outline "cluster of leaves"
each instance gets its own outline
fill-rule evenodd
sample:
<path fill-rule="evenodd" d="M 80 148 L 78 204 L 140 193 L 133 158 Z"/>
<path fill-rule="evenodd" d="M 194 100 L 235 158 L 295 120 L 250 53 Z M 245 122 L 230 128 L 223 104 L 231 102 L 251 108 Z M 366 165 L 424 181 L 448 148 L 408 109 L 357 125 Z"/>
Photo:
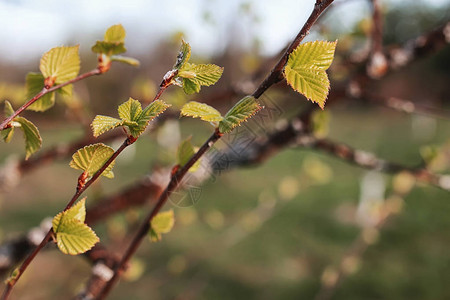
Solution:
<path fill-rule="evenodd" d="M 53 231 L 58 248 L 65 254 L 75 255 L 86 252 L 94 246 L 99 240 L 99 239 L 93 230 L 89 226 L 84 223 L 86 215 L 85 198 L 84 198 L 69 209 L 60 213 L 53 218 L 52 225 Z"/>
<path fill-rule="evenodd" d="M 323 108 L 330 85 L 326 72 L 333 59 L 336 42 L 312 42 L 298 46 L 290 55 L 283 73 L 288 83 L 296 90 Z M 44 92 L 54 85 L 64 84 L 56 91 L 71 96 L 73 88 L 70 82 L 77 77 L 80 69 L 79 46 L 57 47 L 44 54 L 40 63 L 41 73 L 30 73 L 27 77 L 28 97 Z M 118 107 L 119 118 L 97 115 L 91 125 L 95 137 L 121 126 L 133 142 L 143 133 L 151 121 L 166 110 L 170 105 L 161 100 L 157 99 L 144 108 L 138 100 L 130 98 Z M 82 253 L 92 248 L 99 240 L 94 231 L 84 223 L 86 214 L 85 197 L 72 207 L 58 214 L 53 220 L 53 232 L 59 249 L 64 253 L 74 255 Z M 166 74 L 162 86 L 165 88 L 171 85 L 181 86 L 186 94 L 198 93 L 202 86 L 214 85 L 220 78 L 224 69 L 214 64 L 196 64 L 189 62 L 191 55 L 191 46 L 183 41 L 174 68 Z M 211 123 L 220 134 L 228 133 L 262 109 L 254 96 L 246 96 L 239 101 L 224 115 L 213 107 L 206 104 L 193 101 L 186 103 L 181 110 L 181 115 L 196 118 Z M 91 178 L 103 168 L 102 176 L 113 178 L 114 161 L 110 161 L 114 151 L 111 147 L 99 143 L 83 147 L 73 154 L 70 167 L 84 171 L 80 177 L 84 180 Z M 99 60 L 98 68 L 102 74 L 109 69 L 112 61 L 120 61 L 137 66 L 137 61 L 131 58 L 118 56 L 126 50 L 124 43 L 125 31 L 121 25 L 114 25 L 106 31 L 103 41 L 99 41 L 92 47 L 92 51 L 98 54 Z M 16 126 L 24 131 L 27 157 L 40 148 L 41 140 L 37 128 L 29 121 L 21 117 L 16 117 L 2 134 L 5 141 L 10 141 Z M 149 234 L 151 241 L 160 241 L 162 233 L 168 233 L 174 225 L 174 211 L 170 210 L 158 214 L 151 220 Z M 195 156 L 196 151 L 189 138 L 179 145 L 177 155 L 178 168 L 184 166 Z M 28 108 L 37 111 L 45 111 L 55 104 L 55 92 L 45 94 Z M 5 102 L 5 115 L 10 116 L 15 113 L 10 102 Z M 193 172 L 200 165 L 198 160 L 191 168 Z M 320 124 L 325 121 L 322 120 L 316 123 Z"/>
<path fill-rule="evenodd" d="M 144 132 L 150 121 L 166 110 L 170 105 L 161 100 L 157 100 L 149 104 L 146 108 L 142 109 L 141 102 L 130 97 L 128 101 L 122 104 L 118 108 L 118 114 L 121 119 L 101 115 L 97 115 L 94 119 L 91 125 L 93 131 L 93 135 L 96 137 L 108 131 L 120 126 L 124 126 L 129 134 L 135 138 L 136 138 Z"/>
<path fill-rule="evenodd" d="M 26 108 L 29 110 L 43 112 L 54 106 L 55 102 L 56 92 L 69 97 L 73 95 L 73 84 L 67 84 L 77 78 L 80 70 L 79 44 L 75 46 L 64 46 L 52 48 L 42 56 L 39 67 L 40 73 L 31 72 L 26 75 L 26 89 L 27 99 L 39 98 Z M 132 58 L 119 56 L 115 55 L 126 51 L 124 44 L 126 33 L 122 25 L 113 25 L 105 32 L 104 41 L 99 41 L 91 48 L 94 52 L 99 54 L 99 60 L 98 69 L 103 73 L 110 69 L 111 61 L 120 61 L 135 66 L 139 65 L 139 62 Z M 26 152 L 26 158 L 41 148 L 42 142 L 37 128 L 32 122 L 21 117 L 17 117 L 10 123 L 8 128 L 2 131 L 2 136 L 5 142 L 9 142 L 12 138 L 14 131 L 14 127 L 19 127 L 24 131 Z M 8 117 L 12 115 L 14 111 L 10 103 L 5 100 L 5 115 Z M 63 85 L 55 91 L 47 92 L 51 87 L 61 85 Z"/>
<path fill-rule="evenodd" d="M 183 87 L 184 93 L 190 94 L 199 93 L 202 86 L 207 86 L 214 85 L 220 78 L 223 72 L 223 68 L 213 64 L 194 64 L 189 62 L 191 55 L 191 48 L 189 44 L 184 41 L 182 41 L 181 49 L 177 57 L 177 60 L 173 68 L 176 74 L 171 84 L 176 84 Z"/>

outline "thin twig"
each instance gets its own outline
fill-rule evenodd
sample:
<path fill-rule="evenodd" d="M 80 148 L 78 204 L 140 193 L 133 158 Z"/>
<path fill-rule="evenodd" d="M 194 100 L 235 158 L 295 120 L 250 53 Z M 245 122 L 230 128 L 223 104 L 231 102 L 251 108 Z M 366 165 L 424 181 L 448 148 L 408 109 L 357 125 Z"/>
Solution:
<path fill-rule="evenodd" d="M 95 69 L 80 75 L 73 79 L 63 83 L 54 86 L 48 89 L 45 87 L 35 96 L 23 105 L 18 109 L 10 116 L 3 121 L 0 125 L 0 131 L 7 129 L 9 127 L 9 123 L 16 117 L 32 104 L 43 96 L 47 94 L 55 91 L 63 87 L 68 85 L 79 81 L 92 76 L 102 74 L 101 70 L 97 68 Z"/>
<path fill-rule="evenodd" d="M 125 140 L 122 144 L 104 164 L 92 177 L 90 180 L 83 184 L 78 186 L 76 192 L 72 198 L 65 207 L 64 211 L 68 210 L 88 187 L 94 183 L 106 169 L 117 157 L 125 148 L 132 144 L 138 139 L 130 135 Z M 3 300 L 7 300 L 14 286 L 28 266 L 41 249 L 48 243 L 53 234 L 53 229 L 51 228 L 46 235 L 40 244 L 30 253 L 22 264 L 19 268 L 14 280 L 9 280 L 7 284 L 1 299 Z M 152 101 L 156 101 L 161 95 L 170 85 L 171 84 L 161 84 L 160 88 Z"/>

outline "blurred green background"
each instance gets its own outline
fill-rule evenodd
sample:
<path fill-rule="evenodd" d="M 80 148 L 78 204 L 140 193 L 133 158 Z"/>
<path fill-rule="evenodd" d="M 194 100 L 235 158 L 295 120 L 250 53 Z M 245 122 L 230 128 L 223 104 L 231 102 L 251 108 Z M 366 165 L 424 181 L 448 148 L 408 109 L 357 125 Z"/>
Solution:
<path fill-rule="evenodd" d="M 417 184 L 400 203 L 399 209 L 375 235 L 370 246 L 358 256 L 347 260 L 341 260 L 362 231 L 357 212 L 368 179 L 383 201 L 395 192 L 392 176 L 367 171 L 320 152 L 306 149 L 289 148 L 282 151 L 263 164 L 253 168 L 227 169 L 197 186 L 200 195 L 194 205 L 165 205 L 175 211 L 176 222 L 173 231 L 157 243 L 143 242 L 126 277 L 112 293 L 111 299 L 315 299 L 324 285 L 333 281 L 341 265 L 345 275 L 330 299 L 450 299 L 450 292 L 447 286 L 450 281 L 450 193 L 424 184 Z M 180 31 L 173 31 L 146 55 L 137 56 L 143 64 L 139 70 L 117 64 L 107 75 L 81 82 L 76 88 L 78 100 L 63 102 L 44 114 L 28 112 L 27 116 L 39 126 L 44 142 L 42 151 L 62 142 L 69 142 L 84 135 L 77 113 L 85 114 L 90 118 L 96 114 L 115 115 L 116 105 L 131 96 L 141 99 L 151 96 L 162 75 L 172 66 L 178 47 Z M 375 154 L 379 157 L 409 166 L 415 166 L 424 162 L 420 151 L 431 145 L 441 146 L 449 143 L 450 119 L 418 115 L 408 115 L 361 101 L 347 100 L 325 108 L 330 119 L 327 135 L 332 139 Z M 17 188 L 0 193 L 0 240 L 8 240 L 36 226 L 46 217 L 55 215 L 72 195 L 79 172 L 69 168 L 67 158 L 42 167 L 24 176 Z M 88 207 L 106 195 L 112 195 L 158 167 L 172 167 L 174 159 L 174 148 L 161 141 L 168 131 L 183 138 L 190 136 L 197 147 L 210 135 L 211 127 L 196 120 L 182 120 L 178 122 L 167 121 L 142 138 L 117 160 L 114 180 L 102 179 L 88 191 Z M 445 113 L 449 110 L 450 49 L 447 45 L 443 50 L 391 74 L 371 87 L 373 91 L 439 107 Z M 90 266 L 82 257 L 70 257 L 52 249 L 39 254 L 14 291 L 13 299 L 66 299 L 77 293 L 90 273 Z M 396 1 L 385 3 L 385 43 L 401 43 L 448 20 L 450 4 L 428 5 L 424 0 L 406 4 Z M 273 63 L 258 47 L 258 40 L 265 37 L 256 36 L 250 48 L 240 48 L 230 42 L 218 55 L 193 57 L 196 61 L 210 60 L 225 67 L 224 77 L 215 88 L 203 89 L 197 100 L 208 99 L 249 77 L 258 69 L 269 70 Z M 360 50 L 370 18 L 368 7 L 351 28 L 345 25 L 345 11 L 351 10 L 351 4 L 337 2 L 324 17 L 319 31 L 314 31 L 313 37 L 351 41 L 348 52 Z M 149 206 L 127 210 L 94 227 L 103 242 L 109 248 L 121 254 Z M 282 88 L 270 90 L 267 97 L 279 110 L 257 132 L 259 137 L 269 134 L 280 120 L 288 119 L 303 109 L 305 99 Z M 19 103 L 24 75 L 32 66 L 4 60 L 0 63 L 1 99 L 10 99 Z M 0 163 L 5 164 L 11 153 L 23 158 L 23 141 L 16 136 L 11 143 L 0 145 Z M 177 115 L 177 106 L 187 98 L 173 88 L 162 98 L 174 105 L 172 112 Z M 81 55 L 84 69 L 95 64 L 95 57 L 87 52 Z M 223 112 L 238 99 L 228 98 L 215 104 Z M 339 68 L 329 72 L 333 82 L 339 82 Z M 246 0 L 247 10 L 248 15 L 258 14 Z M 449 173 L 443 162 L 436 170 Z M 227 149 L 227 145 L 220 141 L 217 149 Z M 345 52 L 338 49 L 338 59 L 343 59 Z M 250 25 L 257 27 L 263 19 Z M 255 121 L 248 126 L 256 129 Z"/>

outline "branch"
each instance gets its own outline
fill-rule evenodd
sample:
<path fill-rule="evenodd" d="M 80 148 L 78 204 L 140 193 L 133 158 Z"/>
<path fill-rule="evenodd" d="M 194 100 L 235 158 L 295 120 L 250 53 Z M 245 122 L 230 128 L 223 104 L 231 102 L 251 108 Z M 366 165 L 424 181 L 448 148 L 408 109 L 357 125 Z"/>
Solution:
<path fill-rule="evenodd" d="M 65 207 L 64 211 L 68 210 L 88 187 L 98 179 L 101 175 L 123 150 L 132 144 L 138 139 L 130 135 L 125 140 L 122 144 L 104 164 L 92 177 L 90 180 L 85 183 L 79 180 L 76 192 L 72 198 Z M 50 229 L 43 239 L 41 243 L 30 253 L 22 264 L 19 268 L 14 280 L 9 280 L 4 291 L 1 300 L 7 300 L 14 286 L 28 266 L 41 249 L 48 243 L 53 235 L 53 230 L 51 227 Z M 156 101 L 161 95 L 171 84 L 166 82 L 163 80 L 158 91 L 153 100 Z M 83 172 L 79 179 L 83 176 Z"/>
<path fill-rule="evenodd" d="M 103 73 L 99 68 L 90 71 L 86 73 L 80 75 L 73 79 L 55 86 L 48 88 L 44 87 L 39 93 L 23 105 L 18 109 L 10 116 L 3 121 L 0 125 L 0 131 L 7 129 L 9 127 L 9 123 L 16 117 L 32 104 L 43 96 L 47 94 L 55 91 L 63 87 L 76 82 L 95 75 L 99 75 Z"/>

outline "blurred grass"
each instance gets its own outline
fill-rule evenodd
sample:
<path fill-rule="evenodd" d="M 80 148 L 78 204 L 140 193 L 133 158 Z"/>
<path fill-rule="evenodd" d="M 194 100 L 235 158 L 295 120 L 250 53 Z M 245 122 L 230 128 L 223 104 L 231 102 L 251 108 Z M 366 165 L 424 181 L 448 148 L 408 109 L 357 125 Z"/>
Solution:
<path fill-rule="evenodd" d="M 324 154 L 307 150 L 289 149 L 280 153 L 258 168 L 233 170 L 218 175 L 215 181 L 207 181 L 201 188 L 201 198 L 194 206 L 185 208 L 166 205 L 175 209 L 176 223 L 173 231 L 156 244 L 145 241 L 137 254 L 138 264 L 145 268 L 141 277 L 131 282 L 122 281 L 110 299 L 192 299 L 313 299 L 319 290 L 322 273 L 327 266 L 336 264 L 359 233 L 359 227 L 355 225 L 353 213 L 358 203 L 360 178 L 366 171 Z M 450 258 L 448 251 L 450 244 L 450 193 L 419 184 L 406 199 L 404 211 L 382 230 L 379 242 L 368 249 L 355 273 L 348 276 L 337 289 L 334 299 L 450 299 L 450 291 L 446 288 L 450 278 Z M 421 137 L 415 137 L 412 128 L 413 117 L 385 110 L 350 109 L 336 106 L 333 110 L 330 135 L 333 139 L 377 154 L 381 157 L 412 166 L 420 162 L 419 148 L 423 145 L 443 143 L 449 137 L 450 121 L 437 120 L 436 128 Z M 0 226 L 4 237 L 9 237 L 38 224 L 43 217 L 54 215 L 72 195 L 78 172 L 69 168 L 66 161 L 47 166 L 25 177 L 19 190 L 3 195 L 0 211 Z M 26 299 L 30 287 L 39 285 L 46 288 L 52 283 L 47 294 L 28 299 L 52 299 L 68 297 L 77 291 L 88 273 L 89 267 L 83 259 L 66 256 L 51 250 L 38 259 L 16 292 L 19 299 Z M 169 155 L 161 153 L 153 134 L 143 137 L 115 167 L 116 178 L 112 180 L 102 179 L 88 194 L 89 199 L 113 193 L 148 172 L 156 159 Z M 127 226 L 125 222 L 143 214 L 142 210 L 133 210 L 121 217 L 116 217 L 96 228 L 106 241 L 110 240 L 116 250 L 124 250 L 115 236 L 105 237 L 106 232 L 121 232 L 127 240 L 133 233 L 126 234 Z M 82 133 L 75 129 L 67 131 L 67 127 L 58 130 L 46 127 L 42 129 L 45 143 L 50 145 L 57 141 L 72 139 Z M 208 126 L 198 127 L 199 122 L 182 122 L 182 137 L 191 132 L 197 132 L 193 142 L 198 144 L 210 134 Z M 22 153 L 20 138 L 5 150 Z M 38 270 L 44 266 L 54 271 L 45 280 Z M 325 176 L 318 176 L 311 166 L 318 167 Z M 390 175 L 383 175 L 389 190 Z"/>

